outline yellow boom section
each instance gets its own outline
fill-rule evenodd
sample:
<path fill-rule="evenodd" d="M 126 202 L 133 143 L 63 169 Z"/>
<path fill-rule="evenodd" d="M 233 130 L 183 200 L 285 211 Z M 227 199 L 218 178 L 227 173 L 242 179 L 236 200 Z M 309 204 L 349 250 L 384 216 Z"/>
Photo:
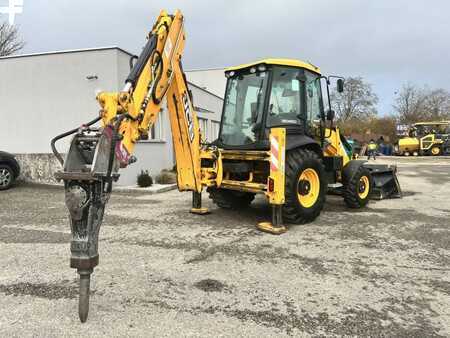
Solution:
<path fill-rule="evenodd" d="M 180 11 L 176 11 L 173 16 L 162 10 L 148 37 L 147 43 L 126 81 L 124 89 L 120 92 L 107 93 L 103 92 L 98 95 L 97 99 L 101 107 L 103 126 L 115 126 L 122 137 L 116 151 L 116 156 L 122 168 L 126 166 L 138 140 L 147 138 L 149 129 L 155 122 L 162 108 L 163 99 L 167 101 L 177 165 L 178 185 L 180 190 L 188 190 L 201 191 L 200 149 L 200 135 L 198 122 L 182 68 L 181 61 L 185 40 L 184 19 Z"/>

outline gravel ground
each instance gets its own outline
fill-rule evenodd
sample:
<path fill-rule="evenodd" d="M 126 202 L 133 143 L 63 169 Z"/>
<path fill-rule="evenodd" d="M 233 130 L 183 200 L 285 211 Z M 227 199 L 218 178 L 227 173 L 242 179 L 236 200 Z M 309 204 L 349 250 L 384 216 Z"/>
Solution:
<path fill-rule="evenodd" d="M 269 219 L 269 209 L 263 198 L 257 199 L 248 210 L 239 213 L 217 209 L 204 195 L 204 203 L 213 213 L 207 216 L 189 215 L 190 194 L 173 191 L 156 195 L 133 193 L 115 193 L 111 198 L 100 236 L 100 264 L 93 273 L 91 308 L 87 323 L 80 324 L 77 312 L 77 273 L 68 267 L 70 235 L 62 188 L 22 184 L 0 195 L 0 336 L 33 336 L 48 337 L 71 336 L 268 336 L 338 336 L 342 335 L 419 337 L 450 336 L 450 160 L 426 158 L 393 159 L 399 166 L 399 179 L 405 194 L 403 199 L 373 201 L 366 209 L 354 211 L 347 209 L 339 196 L 328 196 L 325 210 L 313 224 L 291 227 L 286 234 L 275 236 L 255 231 L 256 222 Z"/>

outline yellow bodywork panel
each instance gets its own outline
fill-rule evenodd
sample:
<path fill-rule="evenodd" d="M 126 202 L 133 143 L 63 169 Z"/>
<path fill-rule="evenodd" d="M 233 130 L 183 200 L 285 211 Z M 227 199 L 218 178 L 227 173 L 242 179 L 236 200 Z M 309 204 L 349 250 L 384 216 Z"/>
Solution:
<path fill-rule="evenodd" d="M 344 144 L 342 143 L 339 128 L 335 127 L 337 128 L 329 129 L 330 128 L 325 129 L 325 142 L 323 152 L 324 156 L 338 156 L 342 157 L 343 161 L 343 167 L 351 160 L 349 156 L 344 147 Z"/>
<path fill-rule="evenodd" d="M 270 59 L 265 59 L 255 62 L 227 68 L 226 71 L 235 71 L 245 69 L 254 66 L 262 64 L 276 65 L 289 66 L 307 69 L 320 75 L 320 69 L 312 64 L 304 62 L 299 60 L 291 59 L 284 59 L 268 58 Z"/>
<path fill-rule="evenodd" d="M 185 82 L 181 74 L 178 71 L 168 92 L 167 99 L 174 148 L 177 167 L 177 171 L 178 187 L 180 191 L 187 190 L 193 190 L 201 192 L 200 149 L 200 134 L 198 122 L 189 94 L 186 90 L 180 90 L 180 87 L 185 87 Z"/>
<path fill-rule="evenodd" d="M 399 151 L 402 152 L 408 151 L 409 152 L 419 151 L 420 145 L 420 141 L 416 138 L 407 137 L 405 138 L 399 139 L 398 143 Z"/>
<path fill-rule="evenodd" d="M 286 138 L 286 132 L 285 128 L 272 128 L 270 134 L 270 174 L 267 185 L 267 194 L 270 203 L 280 205 L 285 203 L 285 160 Z"/>

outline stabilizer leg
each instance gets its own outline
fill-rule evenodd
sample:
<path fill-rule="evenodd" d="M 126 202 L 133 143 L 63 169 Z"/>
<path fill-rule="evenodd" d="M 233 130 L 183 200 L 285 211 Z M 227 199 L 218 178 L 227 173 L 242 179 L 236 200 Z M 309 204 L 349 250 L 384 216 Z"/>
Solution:
<path fill-rule="evenodd" d="M 201 193 L 194 191 L 192 197 L 192 207 L 190 211 L 191 213 L 201 215 L 209 214 L 209 210 L 207 208 L 203 208 L 202 206 L 202 202 Z"/>
<path fill-rule="evenodd" d="M 262 222 L 257 225 L 257 228 L 262 231 L 265 232 L 273 234 L 279 235 L 287 231 L 286 227 L 283 225 L 282 216 L 282 205 L 280 205 L 272 204 L 272 222 Z"/>

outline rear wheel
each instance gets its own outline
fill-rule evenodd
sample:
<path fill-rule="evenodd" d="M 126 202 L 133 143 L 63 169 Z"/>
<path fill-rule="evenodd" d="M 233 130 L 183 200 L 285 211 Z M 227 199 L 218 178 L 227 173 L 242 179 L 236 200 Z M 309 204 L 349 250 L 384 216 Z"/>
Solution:
<path fill-rule="evenodd" d="M 9 166 L 5 165 L 0 165 L 0 190 L 5 190 L 10 188 L 14 181 L 14 174 L 12 170 Z"/>
<path fill-rule="evenodd" d="M 372 177 L 369 169 L 365 168 L 364 166 L 360 166 L 351 178 L 344 183 L 344 189 L 343 194 L 344 200 L 347 206 L 351 208 L 361 208 L 367 205 L 369 201 L 373 185 Z"/>
<path fill-rule="evenodd" d="M 243 192 L 217 188 L 209 188 L 207 189 L 209 196 L 216 205 L 222 208 L 229 209 L 242 209 L 248 207 L 255 198 L 255 194 L 253 193 Z"/>
<path fill-rule="evenodd" d="M 283 206 L 283 218 L 288 222 L 298 224 L 302 224 L 313 221 L 320 213 L 325 203 L 326 190 L 326 186 L 322 161 L 315 152 L 305 149 L 295 149 L 287 153 L 285 175 L 285 203 Z"/>

